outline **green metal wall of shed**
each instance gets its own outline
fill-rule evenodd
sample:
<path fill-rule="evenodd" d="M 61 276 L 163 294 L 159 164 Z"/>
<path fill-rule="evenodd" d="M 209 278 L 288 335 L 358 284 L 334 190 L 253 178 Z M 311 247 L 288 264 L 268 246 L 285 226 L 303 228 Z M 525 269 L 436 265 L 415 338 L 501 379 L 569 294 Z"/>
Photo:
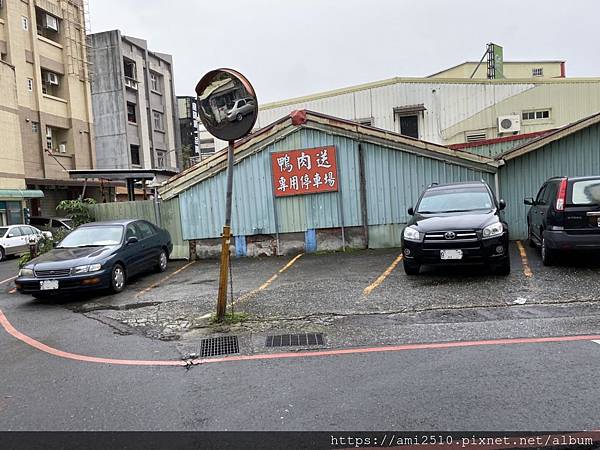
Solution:
<path fill-rule="evenodd" d="M 523 198 L 528 197 L 535 197 L 542 184 L 549 178 L 555 176 L 575 176 L 600 175 L 600 124 L 596 124 L 520 157 L 507 161 L 505 166 L 500 168 L 500 187 L 501 197 L 505 199 L 507 203 L 505 215 L 510 227 L 511 239 L 525 239 L 527 235 L 527 212 L 529 207 L 523 204 Z"/>
<path fill-rule="evenodd" d="M 232 231 L 234 235 L 275 234 L 274 203 L 276 207 L 280 233 L 300 232 L 313 228 L 341 227 L 343 205 L 343 226 L 361 226 L 358 143 L 355 139 L 312 129 L 301 129 L 266 147 L 261 151 L 244 159 L 235 165 L 232 216 Z M 364 144 L 369 225 L 381 225 L 407 222 L 406 210 L 413 205 L 422 189 L 432 182 L 446 182 L 483 179 L 493 185 L 493 175 L 443 161 L 373 144 Z M 274 199 L 271 181 L 270 153 L 305 148 L 319 147 L 334 144 L 337 149 L 337 161 L 340 192 L 287 197 Z M 225 175 L 224 171 L 180 193 L 180 204 L 184 239 L 198 239 L 219 237 L 224 219 Z"/>

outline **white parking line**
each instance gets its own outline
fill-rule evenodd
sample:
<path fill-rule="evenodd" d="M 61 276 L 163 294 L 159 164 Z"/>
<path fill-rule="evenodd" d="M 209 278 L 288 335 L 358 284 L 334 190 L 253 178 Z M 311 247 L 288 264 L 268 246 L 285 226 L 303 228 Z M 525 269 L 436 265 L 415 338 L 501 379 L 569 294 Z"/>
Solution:
<path fill-rule="evenodd" d="M 593 340 L 590 342 L 593 342 L 597 344 L 600 344 L 600 340 Z"/>
<path fill-rule="evenodd" d="M 0 281 L 0 285 L 4 284 L 5 283 L 9 282 L 17 278 L 17 276 L 16 276 L 9 278 L 2 281 Z"/>

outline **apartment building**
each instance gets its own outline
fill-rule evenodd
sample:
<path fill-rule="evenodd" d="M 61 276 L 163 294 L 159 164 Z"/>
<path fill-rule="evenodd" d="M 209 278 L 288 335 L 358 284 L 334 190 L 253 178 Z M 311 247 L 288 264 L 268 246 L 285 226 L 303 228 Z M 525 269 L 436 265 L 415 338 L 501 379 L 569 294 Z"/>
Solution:
<path fill-rule="evenodd" d="M 4 207 L 8 212 L 7 198 L 27 204 L 33 215 L 56 215 L 56 206 L 60 200 L 74 198 L 80 194 L 83 182 L 70 180 L 68 170 L 94 168 L 95 157 L 93 144 L 91 98 L 85 34 L 85 3 L 81 0 L 0 0 L 0 57 L 2 61 L 0 73 L 0 108 L 2 115 L 0 122 L 0 147 L 0 187 L 8 189 L 17 189 L 23 192 L 0 193 L 0 210 Z M 99 196 L 99 189 L 90 182 L 87 193 L 92 196 Z M 17 220 L 13 205 L 13 213 L 1 215 Z"/>
<path fill-rule="evenodd" d="M 92 85 L 92 100 L 95 122 L 95 138 L 98 169 L 158 169 L 167 172 L 177 172 L 181 166 L 181 142 L 176 98 L 174 94 L 173 61 L 170 55 L 149 50 L 146 40 L 122 35 L 118 29 L 89 35 L 90 56 L 94 69 Z"/>

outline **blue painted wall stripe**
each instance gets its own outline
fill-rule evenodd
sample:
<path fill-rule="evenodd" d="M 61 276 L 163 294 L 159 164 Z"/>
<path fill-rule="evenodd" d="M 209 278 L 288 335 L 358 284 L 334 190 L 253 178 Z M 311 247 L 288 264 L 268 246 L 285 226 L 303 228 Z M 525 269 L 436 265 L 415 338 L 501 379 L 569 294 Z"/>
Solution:
<path fill-rule="evenodd" d="M 316 251 L 317 249 L 317 245 L 316 230 L 314 229 L 308 229 L 305 233 L 305 249 L 306 253 L 311 253 Z"/>

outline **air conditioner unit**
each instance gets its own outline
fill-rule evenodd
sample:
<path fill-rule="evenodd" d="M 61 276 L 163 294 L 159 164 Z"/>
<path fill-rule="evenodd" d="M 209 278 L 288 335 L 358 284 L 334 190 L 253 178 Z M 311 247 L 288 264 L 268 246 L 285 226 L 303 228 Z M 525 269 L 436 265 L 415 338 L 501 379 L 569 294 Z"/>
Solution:
<path fill-rule="evenodd" d="M 53 85 L 57 85 L 59 84 L 58 79 L 58 75 L 52 72 L 46 72 L 46 74 L 45 79 L 47 83 Z"/>
<path fill-rule="evenodd" d="M 60 144 L 59 145 L 59 153 L 66 153 L 66 144 L 62 143 Z"/>
<path fill-rule="evenodd" d="M 506 116 L 498 116 L 498 133 L 512 133 L 521 131 L 520 115 L 510 115 Z"/>
<path fill-rule="evenodd" d="M 45 28 L 58 32 L 59 31 L 59 27 L 58 20 L 57 18 L 53 16 L 48 14 L 44 14 L 42 21 Z"/>

